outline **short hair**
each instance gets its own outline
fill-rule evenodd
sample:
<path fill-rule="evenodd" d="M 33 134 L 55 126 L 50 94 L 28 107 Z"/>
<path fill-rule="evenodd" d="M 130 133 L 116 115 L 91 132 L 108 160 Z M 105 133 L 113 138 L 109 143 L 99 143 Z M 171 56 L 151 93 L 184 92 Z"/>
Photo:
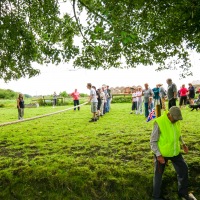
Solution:
<path fill-rule="evenodd" d="M 168 78 L 167 81 L 172 82 L 172 79 L 170 78 Z"/>
<path fill-rule="evenodd" d="M 91 83 L 87 83 L 87 86 L 92 87 L 92 84 Z"/>

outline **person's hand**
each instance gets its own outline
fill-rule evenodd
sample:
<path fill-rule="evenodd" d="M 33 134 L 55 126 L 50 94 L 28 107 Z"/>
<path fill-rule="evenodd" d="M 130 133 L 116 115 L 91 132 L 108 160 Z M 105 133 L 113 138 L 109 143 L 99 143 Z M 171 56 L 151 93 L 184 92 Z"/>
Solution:
<path fill-rule="evenodd" d="M 183 149 L 185 153 L 188 153 L 189 149 L 188 148 L 184 143 L 183 145 Z"/>
<path fill-rule="evenodd" d="M 158 163 L 165 164 L 165 160 L 162 155 L 158 156 L 157 155 L 157 160 L 160 162 Z"/>

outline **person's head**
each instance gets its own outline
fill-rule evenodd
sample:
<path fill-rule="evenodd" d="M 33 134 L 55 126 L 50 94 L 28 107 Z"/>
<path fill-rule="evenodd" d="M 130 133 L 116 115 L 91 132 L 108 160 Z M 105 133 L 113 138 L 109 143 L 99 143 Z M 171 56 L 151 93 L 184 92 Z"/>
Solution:
<path fill-rule="evenodd" d="M 170 78 L 169 77 L 166 81 L 166 82 L 168 85 L 172 84 L 172 79 Z"/>
<path fill-rule="evenodd" d="M 148 83 L 145 83 L 144 85 L 145 89 L 148 89 Z"/>
<path fill-rule="evenodd" d="M 162 85 L 163 84 L 157 84 L 156 86 L 160 88 Z"/>
<path fill-rule="evenodd" d="M 75 89 L 75 92 L 77 92 L 77 89 Z"/>
<path fill-rule="evenodd" d="M 87 88 L 90 89 L 91 89 L 92 85 L 91 83 L 87 83 Z"/>
<path fill-rule="evenodd" d="M 192 84 L 191 83 L 188 84 L 190 88 L 191 86 L 192 88 Z"/>
<path fill-rule="evenodd" d="M 109 86 L 107 84 L 107 89 L 109 89 Z"/>
<path fill-rule="evenodd" d="M 21 99 L 23 99 L 23 94 L 20 93 L 18 98 Z"/>
<path fill-rule="evenodd" d="M 180 108 L 176 106 L 172 106 L 169 110 L 168 116 L 169 120 L 173 123 L 177 123 L 176 122 L 183 119 L 182 116 Z"/>
<path fill-rule="evenodd" d="M 139 85 L 137 88 L 138 91 L 141 91 L 142 89 L 141 85 L 140 87 Z"/>
<path fill-rule="evenodd" d="M 182 84 L 182 88 L 185 88 L 185 84 Z"/>
<path fill-rule="evenodd" d="M 94 86 L 91 87 L 96 90 L 96 87 Z"/>

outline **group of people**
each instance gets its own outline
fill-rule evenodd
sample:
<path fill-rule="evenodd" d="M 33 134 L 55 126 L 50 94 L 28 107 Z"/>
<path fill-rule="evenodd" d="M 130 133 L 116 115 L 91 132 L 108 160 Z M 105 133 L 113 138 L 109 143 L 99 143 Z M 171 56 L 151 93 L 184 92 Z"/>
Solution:
<path fill-rule="evenodd" d="M 162 110 L 166 110 L 166 106 L 165 103 L 167 98 L 168 100 L 168 108 L 169 110 L 172 106 L 176 106 L 177 98 L 180 97 L 179 100 L 179 107 L 181 108 L 183 104 L 186 105 L 189 98 L 189 100 L 190 105 L 194 104 L 195 90 L 194 86 L 190 83 L 188 89 L 184 86 L 186 85 L 184 83 L 179 91 L 177 88 L 176 84 L 172 82 L 172 78 L 171 80 L 170 78 L 166 80 L 167 85 L 168 85 L 167 89 L 163 88 L 163 84 L 157 84 L 155 88 L 151 89 L 147 83 L 144 84 L 144 89 L 140 86 L 133 88 L 132 97 L 132 106 L 130 114 L 132 114 L 135 110 L 135 114 L 143 114 L 143 101 L 144 103 L 144 113 L 146 118 L 147 118 L 149 114 L 156 105 L 160 105 Z"/>
<path fill-rule="evenodd" d="M 196 200 L 193 194 L 188 192 L 188 167 L 181 153 L 181 145 L 184 152 L 187 154 L 189 150 L 182 137 L 180 126 L 180 120 L 183 120 L 181 109 L 182 103 L 185 103 L 186 95 L 188 95 L 191 105 L 193 103 L 195 92 L 191 83 L 189 84 L 189 88 L 185 90 L 185 85 L 182 85 L 180 92 L 180 100 L 179 107 L 176 106 L 176 102 L 178 93 L 176 84 L 170 78 L 166 80 L 168 87 L 166 91 L 161 84 L 157 84 L 155 88 L 150 89 L 147 83 L 143 85 L 145 88 L 143 91 L 141 86 L 133 89 L 132 100 L 132 110 L 135 110 L 136 114 L 142 114 L 142 102 L 144 102 L 145 113 L 145 117 L 147 117 L 150 110 L 155 105 L 160 103 L 163 109 L 165 110 L 163 115 L 155 119 L 150 139 L 150 146 L 154 156 L 154 166 L 153 189 L 152 200 L 164 200 L 161 190 L 162 186 L 162 176 L 169 160 L 171 161 L 177 174 L 178 186 L 178 195 L 185 200 Z M 110 105 L 112 97 L 109 86 L 103 86 L 97 89 L 88 82 L 87 87 L 90 91 L 89 100 L 91 104 L 92 119 L 88 122 L 96 122 L 99 118 L 101 116 L 110 111 Z M 19 120 L 23 120 L 24 110 L 24 104 L 23 95 L 19 94 L 17 101 L 18 115 Z M 74 101 L 74 111 L 79 103 L 79 94 L 76 89 L 71 95 Z M 167 95 L 168 101 L 168 109 L 165 108 L 165 99 Z M 81 108 L 78 105 L 78 110 Z"/>
<path fill-rule="evenodd" d="M 101 87 L 97 89 L 96 88 L 94 85 L 93 87 L 91 83 L 87 83 L 87 88 L 90 90 L 89 101 L 91 103 L 91 107 L 92 117 L 89 121 L 90 122 L 96 122 L 102 116 L 109 112 L 110 110 L 111 99 L 112 99 L 111 91 L 109 88 L 109 86 L 104 85 Z"/>
<path fill-rule="evenodd" d="M 189 104 L 192 105 L 194 104 L 195 93 L 195 89 L 193 85 L 191 83 L 187 84 L 190 86 L 187 88 L 186 89 L 185 84 L 182 84 L 181 88 L 178 91 L 179 103 L 180 109 L 182 106 L 186 106 L 186 105 L 188 102 L 189 99 Z"/>

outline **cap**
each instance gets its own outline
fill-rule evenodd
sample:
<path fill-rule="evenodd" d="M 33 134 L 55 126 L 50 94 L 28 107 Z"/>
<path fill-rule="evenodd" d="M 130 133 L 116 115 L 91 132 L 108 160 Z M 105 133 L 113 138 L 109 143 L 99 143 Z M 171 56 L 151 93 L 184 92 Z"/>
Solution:
<path fill-rule="evenodd" d="M 183 119 L 182 116 L 180 108 L 176 106 L 172 106 L 169 110 L 169 112 L 173 118 L 174 120 L 179 121 L 177 120 L 182 120 Z"/>

